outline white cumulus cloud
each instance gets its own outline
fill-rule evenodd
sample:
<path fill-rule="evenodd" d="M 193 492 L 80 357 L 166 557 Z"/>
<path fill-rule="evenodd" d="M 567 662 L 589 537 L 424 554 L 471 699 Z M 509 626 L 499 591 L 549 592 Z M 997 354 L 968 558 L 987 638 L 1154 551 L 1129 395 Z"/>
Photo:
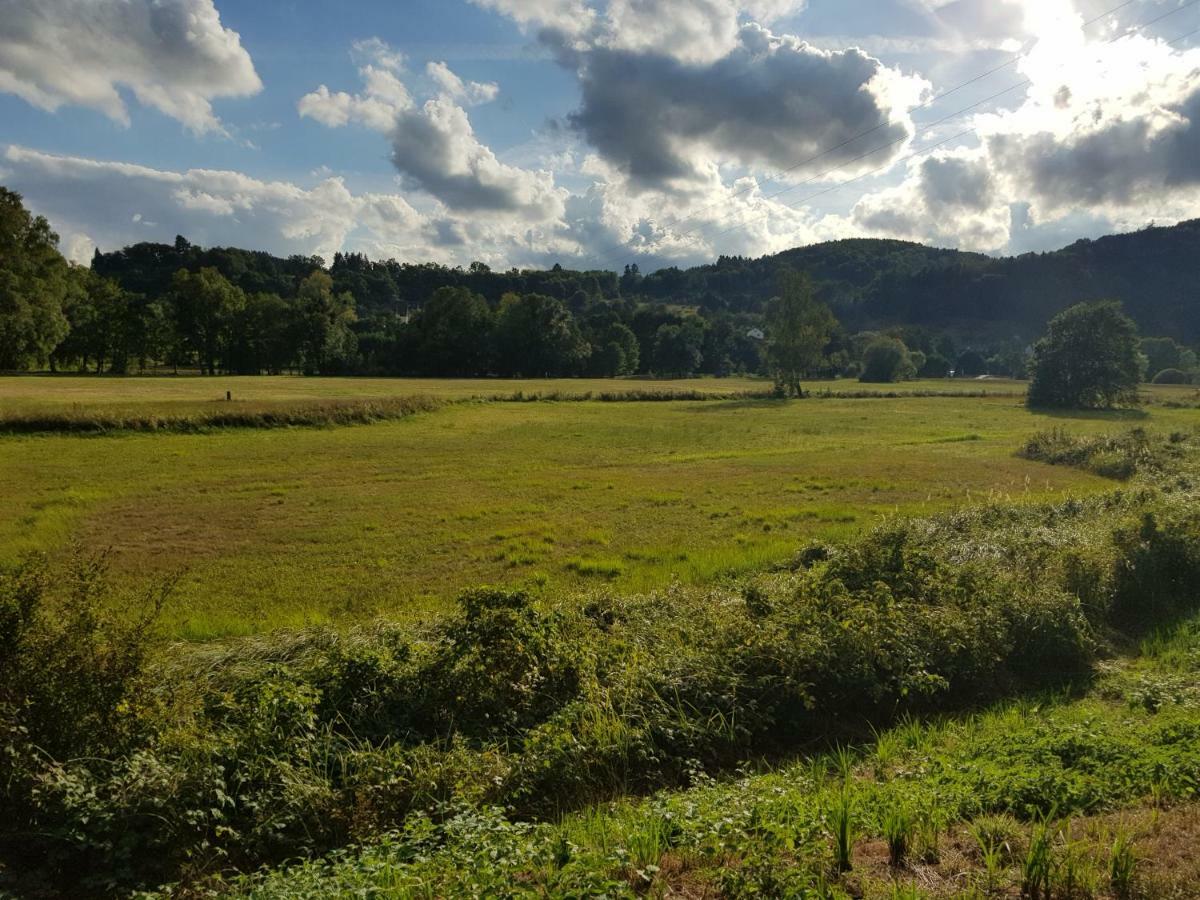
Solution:
<path fill-rule="evenodd" d="M 466 82 L 455 73 L 443 62 L 429 62 L 426 67 L 427 76 L 449 97 L 474 105 L 493 101 L 499 95 L 499 86 L 493 82 L 483 83 L 472 81 Z"/>
<path fill-rule="evenodd" d="M 398 114 L 413 105 L 412 97 L 400 77 L 404 70 L 404 57 L 377 38 L 355 43 L 351 56 L 360 61 L 359 74 L 364 84 L 362 92 L 357 94 L 331 90 L 323 84 L 299 100 L 297 106 L 300 116 L 313 119 L 328 127 L 341 127 L 352 123 L 385 132 L 391 128 Z"/>
<path fill-rule="evenodd" d="M 299 113 L 333 128 L 357 122 L 389 135 L 392 162 L 406 184 L 435 198 L 451 211 L 515 216 L 524 221 L 546 222 L 562 215 L 565 192 L 555 187 L 553 174 L 545 170 L 534 171 L 503 163 L 489 147 L 478 139 L 464 105 L 492 101 L 500 89 L 493 83 L 465 82 L 443 62 L 429 62 L 425 74 L 435 93 L 418 106 L 396 74 L 402 61 L 379 40 L 356 45 L 356 53 L 368 52 L 376 63 L 390 54 L 394 64 L 389 70 L 370 63 L 359 69 L 366 88 L 359 94 L 332 92 L 324 85 L 299 100 Z"/>
<path fill-rule="evenodd" d="M 130 117 L 120 89 L 128 89 L 141 104 L 155 108 L 198 133 L 223 130 L 210 102 L 216 98 L 249 96 L 263 88 L 252 61 L 236 32 L 223 26 L 212 0 L 5 0 L 0 5 L 0 91 L 15 94 L 35 106 L 52 111 L 67 104 L 95 108 L 116 121 L 127 125 Z"/>

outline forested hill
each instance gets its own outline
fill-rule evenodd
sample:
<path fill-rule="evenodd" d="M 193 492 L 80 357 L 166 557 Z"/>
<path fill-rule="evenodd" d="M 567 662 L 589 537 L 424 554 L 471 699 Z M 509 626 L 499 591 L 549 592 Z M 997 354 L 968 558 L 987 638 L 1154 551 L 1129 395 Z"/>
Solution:
<path fill-rule="evenodd" d="M 1029 338 L 1039 334 L 1049 317 L 1077 300 L 1119 298 L 1146 334 L 1167 335 L 1190 344 L 1200 341 L 1200 227 L 1199 220 L 1080 242 L 1055 252 L 1003 259 L 891 240 L 852 239 L 813 245 L 758 259 L 722 257 L 716 263 L 685 270 L 671 267 L 643 276 L 634 265 L 622 274 L 555 269 L 495 272 L 478 263 L 464 269 L 425 263 L 373 262 L 358 254 L 337 254 L 330 268 L 337 290 L 352 292 L 361 315 L 417 308 L 440 286 L 465 286 L 495 303 L 505 292 L 539 293 L 563 299 L 578 309 L 589 299 L 642 298 L 666 304 L 755 313 L 774 290 L 777 272 L 785 266 L 812 274 L 819 293 L 849 330 L 916 324 L 972 337 Z M 165 291 L 176 269 L 214 266 L 244 290 L 291 294 L 297 282 L 325 260 L 309 257 L 276 258 L 265 253 L 226 248 L 201 249 L 180 238 L 174 245 L 139 244 L 114 253 L 96 255 L 92 267 L 100 274 L 116 278 L 128 290 L 153 296 Z"/>
<path fill-rule="evenodd" d="M 809 272 L 818 284 L 818 292 L 848 328 L 879 328 L 894 325 L 919 325 L 971 335 L 1035 337 L 1053 314 L 1082 299 L 1119 298 L 1145 334 L 1165 334 L 1190 344 L 1200 340 L 1200 223 L 1200 218 L 1174 226 L 1080 241 L 1056 252 L 997 258 L 897 241 L 854 239 L 814 245 L 759 259 L 721 258 L 716 264 L 685 271 L 665 270 L 644 279 L 644 293 L 666 299 L 685 295 L 714 297 L 733 306 L 756 303 L 769 294 L 777 271 L 782 265 Z"/>

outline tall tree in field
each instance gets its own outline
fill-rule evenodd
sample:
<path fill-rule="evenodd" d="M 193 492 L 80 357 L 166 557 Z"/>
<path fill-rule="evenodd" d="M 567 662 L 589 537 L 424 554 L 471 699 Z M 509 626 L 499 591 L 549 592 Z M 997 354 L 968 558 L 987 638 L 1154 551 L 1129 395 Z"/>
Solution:
<path fill-rule="evenodd" d="M 63 310 L 64 301 L 71 286 L 70 267 L 57 249 L 58 238 L 43 217 L 34 217 L 24 207 L 20 195 L 0 187 L 0 369 L 23 369 L 45 365 L 54 349 L 67 333 L 68 323 Z"/>
<path fill-rule="evenodd" d="M 1034 346 L 1031 384 L 1028 395 L 1028 405 L 1032 407 L 1093 409 L 1137 402 L 1137 386 L 1142 366 L 1135 323 L 1121 312 L 1120 304 L 1114 300 L 1077 304 L 1059 314 L 1050 322 L 1047 335 Z"/>
<path fill-rule="evenodd" d="M 261 292 L 248 295 L 245 304 L 235 315 L 232 322 L 226 362 L 227 368 L 238 374 L 278 374 L 293 364 L 295 356 L 294 338 L 297 331 L 296 302 L 280 298 L 277 294 Z"/>
<path fill-rule="evenodd" d="M 357 320 L 354 297 L 348 292 L 335 294 L 332 278 L 323 270 L 317 269 L 301 282 L 297 293 L 299 349 L 305 373 L 330 373 L 344 370 L 357 355 L 357 339 L 350 325 Z"/>
<path fill-rule="evenodd" d="M 778 391 L 789 396 L 798 397 L 803 395 L 801 380 L 819 367 L 824 359 L 824 351 L 837 325 L 837 321 L 827 306 L 815 299 L 811 282 L 807 275 L 786 271 L 779 276 L 779 294 L 768 303 L 765 317 L 767 334 L 766 355 L 768 366 Z"/>
<path fill-rule="evenodd" d="M 175 311 L 177 332 L 184 344 L 195 353 L 204 374 L 216 374 L 218 360 L 227 347 L 229 326 L 246 301 L 243 292 L 232 284 L 216 268 L 202 268 L 195 273 L 180 269 L 173 278 L 171 292 Z"/>
<path fill-rule="evenodd" d="M 640 362 L 640 349 L 636 336 L 626 325 L 618 321 L 590 331 L 587 341 L 593 350 L 587 361 L 587 374 L 602 377 L 629 375 L 636 372 Z"/>

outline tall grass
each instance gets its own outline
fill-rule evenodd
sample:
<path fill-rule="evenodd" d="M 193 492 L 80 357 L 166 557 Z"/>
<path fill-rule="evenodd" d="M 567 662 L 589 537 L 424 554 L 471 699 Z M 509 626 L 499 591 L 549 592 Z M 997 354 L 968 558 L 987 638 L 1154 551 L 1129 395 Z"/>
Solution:
<path fill-rule="evenodd" d="M 1134 843 L 1134 837 L 1130 830 L 1122 828 L 1116 832 L 1109 850 L 1108 869 L 1109 883 L 1117 900 L 1127 900 L 1134 895 L 1135 877 L 1139 862 Z"/>
<path fill-rule="evenodd" d="M 1054 883 L 1053 841 L 1056 833 L 1051 824 L 1052 812 L 1035 824 L 1021 868 L 1022 880 L 1021 887 L 1022 895 L 1030 900 L 1051 900 Z"/>
<path fill-rule="evenodd" d="M 1074 435 L 1061 427 L 1033 435 L 1018 452 L 1024 458 L 1054 465 L 1066 465 L 1087 470 L 1099 475 L 1119 480 L 1127 480 L 1140 472 L 1162 471 L 1169 458 L 1179 458 L 1182 453 L 1181 445 L 1187 438 L 1182 432 L 1165 439 L 1138 428 L 1114 435 L 1086 436 Z"/>
<path fill-rule="evenodd" d="M 881 821 L 883 835 L 888 847 L 890 865 L 894 868 L 901 868 L 907 863 L 912 843 L 914 826 L 912 812 L 904 801 L 899 801 L 885 810 Z"/>
<path fill-rule="evenodd" d="M 249 428 L 324 427 L 368 424 L 405 418 L 417 413 L 434 411 L 445 405 L 445 401 L 429 397 L 401 397 L 375 400 L 342 400 L 269 404 L 232 402 L 220 402 L 184 412 L 129 410 L 78 407 L 49 411 L 16 411 L 0 415 L 0 434 L 70 433 L 75 434 L 102 434 L 116 432 L 194 433 L 229 428 Z"/>
<path fill-rule="evenodd" d="M 835 869 L 840 873 L 848 872 L 852 867 L 853 850 L 857 835 L 855 829 L 854 807 L 849 782 L 843 782 L 841 790 L 836 794 L 827 812 L 833 843 Z"/>

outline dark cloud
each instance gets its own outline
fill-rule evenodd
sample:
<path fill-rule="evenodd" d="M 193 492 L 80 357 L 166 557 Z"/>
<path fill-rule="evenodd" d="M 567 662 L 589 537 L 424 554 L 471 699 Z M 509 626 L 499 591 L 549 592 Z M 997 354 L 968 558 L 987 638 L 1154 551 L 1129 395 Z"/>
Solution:
<path fill-rule="evenodd" d="M 420 107 L 397 112 L 391 139 L 393 163 L 408 183 L 434 196 L 452 210 L 462 211 L 519 213 L 527 218 L 542 220 L 556 217 L 562 212 L 562 192 L 555 188 L 551 174 L 530 171 L 501 163 L 490 149 L 477 140 L 465 111 L 448 97 L 438 97 Z"/>
<path fill-rule="evenodd" d="M 858 49 L 826 53 L 791 37 L 778 38 L 756 24 L 742 26 L 735 49 L 711 64 L 689 64 L 665 53 L 597 47 L 581 52 L 566 49 L 559 58 L 579 71 L 583 102 L 569 120 L 607 160 L 625 172 L 637 187 L 663 187 L 673 180 L 695 177 L 711 154 L 723 162 L 788 167 L 851 140 L 850 144 L 823 156 L 803 175 L 843 163 L 893 140 L 901 143 L 867 161 L 875 167 L 900 152 L 912 129 L 899 95 L 914 96 L 916 84 Z M 850 139 L 874 127 L 873 134 L 856 142 Z"/>
<path fill-rule="evenodd" d="M 951 209 L 981 211 L 992 205 L 995 193 L 994 179 L 987 164 L 984 160 L 958 157 L 935 157 L 924 160 L 920 168 L 921 194 L 926 205 L 932 210 Z"/>
<path fill-rule="evenodd" d="M 994 134 L 987 144 L 995 166 L 1005 171 L 1028 197 L 1052 207 L 1101 206 L 1107 205 L 1132 206 L 1174 188 L 1200 186 L 1200 86 L 1186 98 L 1152 116 L 1143 110 L 1134 117 L 1114 117 L 1098 127 L 1065 139 L 1047 132 L 1031 134 Z"/>
<path fill-rule="evenodd" d="M 967 249 L 986 251 L 998 250 L 1008 241 L 1011 216 L 1006 201 L 999 196 L 997 183 L 986 158 L 976 152 L 943 153 L 911 165 L 908 178 L 899 186 L 860 198 L 851 215 L 856 225 L 870 233 Z"/>

